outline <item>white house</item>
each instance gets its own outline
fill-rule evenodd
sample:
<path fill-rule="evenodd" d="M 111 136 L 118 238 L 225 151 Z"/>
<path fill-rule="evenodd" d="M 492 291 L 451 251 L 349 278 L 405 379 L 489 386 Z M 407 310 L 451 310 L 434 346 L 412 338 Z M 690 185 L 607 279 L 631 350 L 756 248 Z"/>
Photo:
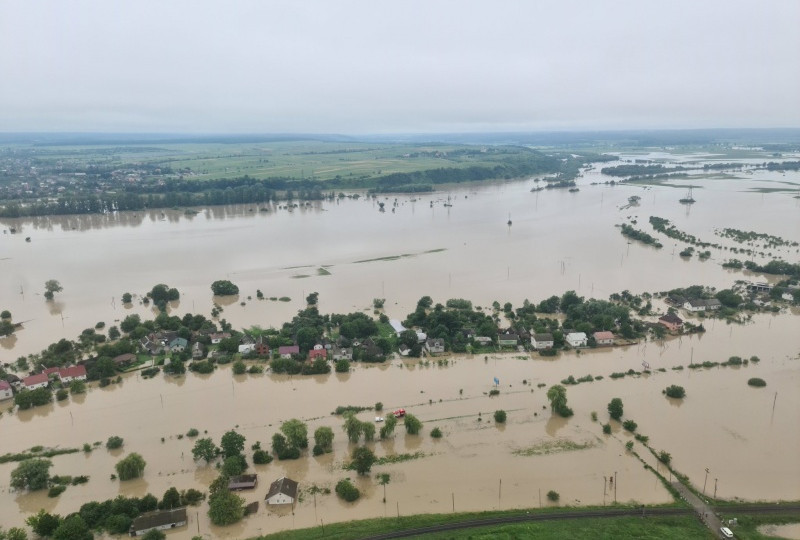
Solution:
<path fill-rule="evenodd" d="M 539 334 L 531 334 L 531 344 L 533 348 L 538 350 L 551 348 L 554 346 L 554 342 L 552 334 L 548 333 L 543 333 Z"/>
<path fill-rule="evenodd" d="M 332 349 L 332 359 L 335 361 L 342 360 L 346 360 L 351 361 L 353 356 L 353 352 L 352 348 L 337 348 Z"/>
<path fill-rule="evenodd" d="M 87 372 L 85 366 L 81 365 L 77 366 L 72 366 L 58 370 L 58 375 L 62 383 L 66 383 L 75 380 L 87 380 Z"/>
<path fill-rule="evenodd" d="M 285 504 L 293 504 L 297 497 L 298 483 L 286 477 L 282 477 L 271 484 L 268 492 L 265 498 L 266 504 L 270 505 Z"/>
<path fill-rule="evenodd" d="M 243 334 L 240 340 L 240 343 L 238 347 L 238 352 L 242 354 L 249 353 L 255 351 L 256 346 L 256 342 L 252 337 L 247 334 Z"/>
<path fill-rule="evenodd" d="M 0 380 L 0 400 L 4 400 L 13 398 L 13 393 L 11 385 L 5 380 Z"/>
<path fill-rule="evenodd" d="M 47 387 L 49 383 L 49 378 L 47 374 L 43 373 L 40 373 L 35 375 L 29 376 L 22 379 L 22 383 L 27 390 L 32 390 Z"/>
<path fill-rule="evenodd" d="M 688 300 L 684 303 L 683 308 L 691 312 L 700 312 L 708 310 L 715 310 L 721 308 L 721 302 L 718 300 L 713 298 L 711 299 L 694 299 Z"/>
<path fill-rule="evenodd" d="M 612 332 L 608 331 L 598 331 L 593 334 L 595 341 L 598 346 L 609 345 L 614 345 L 614 336 Z"/>
<path fill-rule="evenodd" d="M 212 344 L 219 344 L 222 339 L 230 338 L 231 334 L 227 332 L 223 332 L 219 333 L 211 333 L 209 336 L 210 339 Z"/>
<path fill-rule="evenodd" d="M 390 319 L 389 323 L 398 336 L 402 333 L 402 332 L 407 330 L 398 319 Z"/>
<path fill-rule="evenodd" d="M 431 354 L 443 353 L 445 350 L 445 344 L 443 339 L 439 338 L 434 338 L 426 340 L 425 345 L 425 349 Z"/>
<path fill-rule="evenodd" d="M 588 338 L 584 332 L 574 332 L 567 334 L 566 339 L 568 345 L 574 348 L 583 347 L 587 347 Z"/>

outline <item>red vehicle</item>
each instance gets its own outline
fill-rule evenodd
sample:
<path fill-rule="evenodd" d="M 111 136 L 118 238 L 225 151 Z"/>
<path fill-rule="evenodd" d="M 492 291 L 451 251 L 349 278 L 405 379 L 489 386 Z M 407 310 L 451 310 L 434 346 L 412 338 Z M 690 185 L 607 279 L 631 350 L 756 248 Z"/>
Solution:
<path fill-rule="evenodd" d="M 395 411 L 394 410 L 393 414 L 396 418 L 400 418 L 405 416 L 406 412 L 405 409 L 399 409 Z"/>

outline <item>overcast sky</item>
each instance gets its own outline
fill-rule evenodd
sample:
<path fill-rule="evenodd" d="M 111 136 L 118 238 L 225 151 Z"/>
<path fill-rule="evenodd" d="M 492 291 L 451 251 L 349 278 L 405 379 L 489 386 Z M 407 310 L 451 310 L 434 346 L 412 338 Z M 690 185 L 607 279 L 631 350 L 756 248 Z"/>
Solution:
<path fill-rule="evenodd" d="M 265 133 L 284 132 L 350 133 L 520 131 L 647 128 L 752 127 L 800 127 L 800 0 L 531 1 L 385 1 L 99 0 L 0 0 L 0 131 L 213 132 Z"/>

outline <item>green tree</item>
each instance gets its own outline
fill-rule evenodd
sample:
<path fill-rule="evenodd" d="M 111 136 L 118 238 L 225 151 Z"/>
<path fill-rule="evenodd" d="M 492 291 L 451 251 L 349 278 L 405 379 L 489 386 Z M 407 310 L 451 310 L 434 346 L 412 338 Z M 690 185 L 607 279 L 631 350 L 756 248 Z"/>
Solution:
<path fill-rule="evenodd" d="M 344 479 L 337 482 L 335 489 L 336 495 L 348 502 L 352 502 L 356 500 L 360 497 L 360 492 L 357 487 L 352 484 L 349 479 Z"/>
<path fill-rule="evenodd" d="M 547 392 L 547 397 L 550 402 L 552 411 L 556 412 L 565 407 L 567 403 L 566 388 L 561 385 L 552 385 Z"/>
<path fill-rule="evenodd" d="M 347 435 L 350 442 L 356 443 L 359 441 L 362 431 L 361 426 L 361 422 L 357 419 L 353 413 L 348 413 L 344 415 L 345 420 L 343 428 Z"/>
<path fill-rule="evenodd" d="M 61 523 L 61 517 L 55 514 L 51 514 L 42 509 L 40 509 L 38 513 L 30 516 L 26 519 L 26 523 L 39 537 L 47 537 L 51 536 Z"/>
<path fill-rule="evenodd" d="M 53 533 L 52 538 L 55 540 L 93 540 L 93 535 L 89 528 L 79 514 L 72 514 L 63 520 Z"/>
<path fill-rule="evenodd" d="M 60 292 L 64 289 L 57 280 L 51 280 L 53 279 L 45 281 L 45 291 L 44 295 L 47 300 L 52 300 L 54 297 L 54 293 Z"/>
<path fill-rule="evenodd" d="M 349 372 L 350 368 L 350 362 L 345 359 L 341 359 L 335 362 L 335 371 L 338 373 L 345 373 Z"/>
<path fill-rule="evenodd" d="M 75 394 L 81 394 L 85 393 L 86 389 L 86 383 L 82 380 L 74 380 L 70 382 L 70 393 Z"/>
<path fill-rule="evenodd" d="M 623 428 L 629 432 L 633 432 L 637 429 L 638 425 L 635 421 L 629 419 L 623 422 Z"/>
<path fill-rule="evenodd" d="M 365 475 L 370 472 L 372 466 L 376 460 L 375 454 L 368 448 L 363 446 L 359 446 L 354 449 L 351 456 L 353 466 L 359 475 Z"/>
<path fill-rule="evenodd" d="M 316 305 L 318 301 L 319 292 L 311 292 L 306 298 L 307 304 L 310 305 Z"/>
<path fill-rule="evenodd" d="M 222 436 L 220 446 L 224 457 L 228 457 L 242 454 L 246 438 L 242 435 L 233 430 L 230 430 Z"/>
<path fill-rule="evenodd" d="M 14 395 L 14 403 L 22 410 L 30 409 L 32 407 L 46 404 L 52 402 L 53 397 L 50 389 L 46 387 L 32 390 L 23 390 Z"/>
<path fill-rule="evenodd" d="M 217 280 L 212 283 L 211 288 L 213 294 L 218 296 L 233 295 L 239 294 L 239 290 L 238 286 L 227 280 Z"/>
<path fill-rule="evenodd" d="M 221 469 L 224 474 L 230 477 L 237 476 L 243 474 L 247 467 L 247 464 L 244 457 L 240 455 L 233 455 L 235 456 L 230 456 L 224 459 Z"/>
<path fill-rule="evenodd" d="M 116 436 L 110 436 L 106 443 L 106 449 L 117 449 L 122 447 L 124 442 L 123 438 Z"/>
<path fill-rule="evenodd" d="M 209 505 L 208 516 L 213 524 L 219 526 L 226 526 L 236 523 L 242 519 L 244 515 L 244 506 L 245 500 L 241 497 L 225 489 L 221 489 L 209 497 Z"/>
<path fill-rule="evenodd" d="M 663 450 L 659 452 L 658 459 L 664 464 L 669 466 L 671 461 L 671 454 Z"/>
<path fill-rule="evenodd" d="M 108 336 L 110 340 L 115 340 L 119 339 L 121 335 L 119 330 L 117 326 L 110 326 L 108 330 Z"/>
<path fill-rule="evenodd" d="M 681 386 L 675 385 L 671 385 L 666 388 L 664 392 L 668 397 L 675 398 L 684 398 L 686 394 L 685 389 Z"/>
<path fill-rule="evenodd" d="M 127 292 L 122 295 L 122 302 L 126 304 L 130 304 L 132 301 L 132 297 L 131 293 Z"/>
<path fill-rule="evenodd" d="M 397 424 L 397 418 L 391 413 L 385 417 L 385 421 L 384 425 L 380 429 L 380 438 L 385 439 L 392 435 Z"/>
<path fill-rule="evenodd" d="M 142 456 L 137 453 L 131 453 L 125 458 L 118 462 L 115 466 L 119 479 L 123 481 L 140 477 L 143 473 L 146 463 Z"/>
<path fill-rule="evenodd" d="M 51 461 L 44 459 L 33 458 L 22 461 L 11 473 L 11 479 L 10 484 L 12 488 L 18 489 L 39 490 L 47 487 L 49 478 L 49 470 L 52 465 Z"/>
<path fill-rule="evenodd" d="M 232 366 L 232 370 L 235 375 L 241 375 L 246 373 L 246 365 L 242 360 L 238 360 L 234 362 Z"/>
<path fill-rule="evenodd" d="M 25 530 L 17 527 L 13 527 L 5 531 L 0 526 L 0 540 L 28 540 L 28 536 Z"/>
<path fill-rule="evenodd" d="M 383 486 L 384 490 L 383 497 L 383 502 L 386 503 L 386 485 L 390 483 L 391 477 L 389 473 L 379 473 L 377 477 L 379 485 Z"/>
<path fill-rule="evenodd" d="M 201 438 L 196 440 L 192 450 L 194 460 L 202 459 L 209 463 L 216 458 L 220 451 L 211 438 Z"/>
<path fill-rule="evenodd" d="M 159 530 L 155 529 L 151 529 L 142 536 L 142 540 L 166 540 L 166 534 Z"/>
<path fill-rule="evenodd" d="M 560 497 L 559 493 L 554 491 L 555 490 L 551 490 L 547 492 L 547 499 L 553 502 L 557 502 L 560 498 Z"/>
<path fill-rule="evenodd" d="M 179 492 L 175 487 L 171 487 L 166 490 L 158 506 L 161 510 L 169 510 L 175 508 L 181 507 L 181 497 Z"/>
<path fill-rule="evenodd" d="M 363 422 L 361 425 L 361 429 L 364 436 L 364 441 L 373 441 L 375 434 L 375 425 L 370 422 Z"/>
<path fill-rule="evenodd" d="M 619 421 L 623 414 L 623 401 L 619 398 L 613 398 L 609 403 L 607 407 L 610 416 L 614 419 Z"/>
<path fill-rule="evenodd" d="M 12 318 L 11 312 L 8 310 L 2 310 L 4 311 L 0 312 L 0 319 L 8 320 Z"/>
<path fill-rule="evenodd" d="M 334 438 L 334 432 L 330 427 L 322 426 L 315 430 L 314 435 L 315 445 L 321 449 L 323 453 L 328 453 L 332 452 L 332 446 Z"/>
<path fill-rule="evenodd" d="M 280 428 L 281 432 L 286 436 L 289 445 L 299 449 L 306 449 L 308 446 L 307 429 L 307 425 L 298 419 L 290 419 L 282 424 Z"/>
<path fill-rule="evenodd" d="M 413 414 L 407 413 L 404 418 L 404 424 L 407 434 L 415 435 L 419 433 L 423 425 L 421 421 L 417 419 Z"/>
<path fill-rule="evenodd" d="M 507 418 L 507 413 L 503 410 L 496 410 L 494 414 L 494 418 L 495 422 L 500 423 L 505 423 Z"/>

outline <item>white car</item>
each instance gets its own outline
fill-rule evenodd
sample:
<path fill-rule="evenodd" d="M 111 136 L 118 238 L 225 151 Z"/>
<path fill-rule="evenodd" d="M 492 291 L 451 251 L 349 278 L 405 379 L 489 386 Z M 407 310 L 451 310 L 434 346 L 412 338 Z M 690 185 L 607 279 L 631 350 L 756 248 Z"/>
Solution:
<path fill-rule="evenodd" d="M 729 528 L 725 527 L 720 527 L 720 531 L 725 538 L 734 538 L 734 536 L 732 532 Z"/>
<path fill-rule="evenodd" d="M 375 417 L 375 422 L 383 422 L 385 418 L 377 416 L 379 417 Z"/>

